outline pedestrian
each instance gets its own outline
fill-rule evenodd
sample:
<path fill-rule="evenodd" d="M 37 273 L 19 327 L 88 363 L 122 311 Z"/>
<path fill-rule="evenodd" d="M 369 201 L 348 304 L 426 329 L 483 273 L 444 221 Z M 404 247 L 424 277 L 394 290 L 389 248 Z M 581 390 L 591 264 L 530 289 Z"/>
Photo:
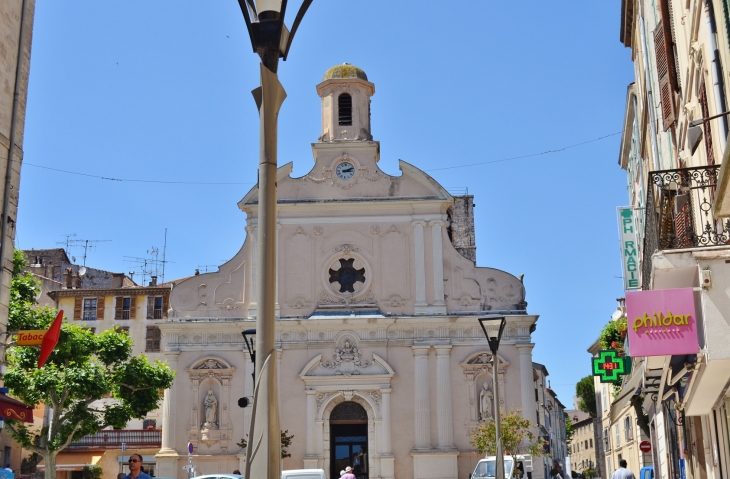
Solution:
<path fill-rule="evenodd" d="M 553 467 L 551 471 L 550 472 L 551 477 L 554 479 L 570 479 L 565 477 L 565 474 L 562 469 L 562 465 L 560 463 L 557 459 L 553 459 Z"/>
<path fill-rule="evenodd" d="M 612 475 L 611 479 L 636 479 L 634 475 L 631 471 L 627 469 L 627 461 L 622 458 L 619 462 L 619 467 Z"/>
<path fill-rule="evenodd" d="M 345 472 L 345 470 L 341 470 L 340 473 L 340 477 L 344 476 Z"/>
<path fill-rule="evenodd" d="M 123 477 L 126 479 L 152 479 L 150 475 L 146 474 L 143 470 L 142 465 L 143 460 L 141 454 L 130 454 L 128 462 L 129 469 L 130 473 Z"/>
<path fill-rule="evenodd" d="M 355 475 L 354 475 L 352 471 L 352 467 L 348 466 L 347 466 L 345 470 L 345 473 L 342 477 L 341 475 L 341 479 L 357 479 Z"/>
<path fill-rule="evenodd" d="M 11 472 L 12 472 L 12 470 L 10 466 L 10 463 L 6 463 L 5 470 Z"/>

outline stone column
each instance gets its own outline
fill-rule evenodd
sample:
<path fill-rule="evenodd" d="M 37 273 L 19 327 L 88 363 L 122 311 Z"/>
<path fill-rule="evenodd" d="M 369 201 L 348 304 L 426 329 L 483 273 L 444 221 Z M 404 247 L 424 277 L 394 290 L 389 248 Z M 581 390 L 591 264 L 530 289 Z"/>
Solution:
<path fill-rule="evenodd" d="M 451 345 L 444 345 L 442 346 L 435 346 L 437 363 L 437 413 L 438 435 L 438 448 L 444 450 L 454 450 L 453 437 L 453 416 L 452 409 L 450 365 L 450 355 Z"/>
<path fill-rule="evenodd" d="M 433 273 L 434 299 L 434 305 L 445 305 L 444 294 L 443 267 L 442 225 L 444 225 L 443 221 L 438 220 L 436 221 L 430 221 L 429 224 L 431 226 L 432 236 Z"/>
<path fill-rule="evenodd" d="M 315 441 L 315 424 L 317 408 L 316 399 L 317 390 L 306 390 L 306 425 L 307 429 L 306 434 L 306 440 L 305 459 L 316 459 L 317 455 Z"/>
<path fill-rule="evenodd" d="M 413 352 L 415 359 L 415 389 L 414 393 L 415 401 L 415 449 L 422 450 L 431 450 L 430 427 L 430 419 L 428 359 L 428 353 L 430 346 L 413 346 Z"/>
<path fill-rule="evenodd" d="M 426 221 L 414 221 L 410 224 L 414 227 L 414 244 L 415 266 L 416 296 L 415 307 L 422 307 L 427 306 L 426 297 L 426 291 L 425 284 L 426 280 L 425 275 L 425 253 L 423 229 L 426 224 Z"/>
<path fill-rule="evenodd" d="M 381 397 L 381 412 L 382 424 L 381 426 L 382 438 L 378 438 L 380 453 L 380 471 L 382 479 L 389 479 L 394 477 L 394 457 L 392 453 L 391 436 L 391 409 L 390 405 L 392 389 L 388 388 L 386 389 L 380 389 Z"/>
<path fill-rule="evenodd" d="M 175 406 L 175 394 L 172 389 L 174 386 L 174 382 L 172 386 L 164 391 L 163 407 L 162 436 L 161 452 L 168 453 L 175 453 L 175 422 L 173 418 Z M 165 352 L 164 356 L 171 370 L 177 371 L 177 363 L 179 356 L 179 352 Z"/>
<path fill-rule="evenodd" d="M 257 286 L 256 282 L 257 274 L 257 225 L 247 225 L 245 229 L 251 241 L 251 253 L 250 257 L 251 273 L 248 289 L 250 295 L 249 298 L 249 317 L 257 317 Z"/>
<path fill-rule="evenodd" d="M 534 387 L 532 363 L 532 350 L 535 344 L 517 344 L 516 346 L 519 352 L 520 366 L 520 382 L 522 394 L 521 395 L 523 410 L 523 416 L 530 419 L 531 422 L 535 420 L 536 416 L 534 393 Z"/>

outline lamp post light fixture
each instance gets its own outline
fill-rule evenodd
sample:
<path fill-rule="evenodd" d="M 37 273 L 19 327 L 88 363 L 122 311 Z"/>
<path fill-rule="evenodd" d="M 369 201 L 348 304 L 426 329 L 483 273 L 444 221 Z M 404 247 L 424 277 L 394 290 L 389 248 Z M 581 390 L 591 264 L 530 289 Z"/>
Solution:
<path fill-rule="evenodd" d="M 276 241 L 277 118 L 280 108 L 286 96 L 277 74 L 279 58 L 286 60 L 294 36 L 303 17 L 313 0 L 303 0 L 289 32 L 284 22 L 288 0 L 238 0 L 246 25 L 254 52 L 261 56 L 260 72 L 261 86 L 252 91 L 259 112 L 260 124 L 259 175 L 258 181 L 257 286 L 256 345 L 255 350 L 263 361 L 254 364 L 255 376 L 254 394 L 247 453 L 245 477 L 260 479 L 280 479 L 281 452 L 275 353 Z"/>
<path fill-rule="evenodd" d="M 730 111 L 722 113 L 705 118 L 701 118 L 696 120 L 690 121 L 688 125 L 687 136 L 688 145 L 692 154 L 694 153 L 703 135 L 703 125 L 708 122 L 714 119 L 730 115 Z"/>
<path fill-rule="evenodd" d="M 501 422 L 499 402 L 499 394 L 498 375 L 499 359 L 497 355 L 500 343 L 506 324 L 506 318 L 502 316 L 497 317 L 487 317 L 477 318 L 488 342 L 492 355 L 492 373 L 493 379 L 494 401 L 495 434 L 496 446 L 496 464 L 495 479 L 505 479 L 504 462 L 504 455 L 502 446 L 501 427 Z"/>
<path fill-rule="evenodd" d="M 256 346 L 255 341 L 256 329 L 248 329 L 241 332 L 250 356 L 251 360 L 255 368 L 255 351 Z M 238 406 L 242 408 L 248 407 L 252 402 L 250 398 L 246 397 L 242 397 L 238 399 Z M 252 373 L 252 378 L 255 386 L 255 370 Z"/>

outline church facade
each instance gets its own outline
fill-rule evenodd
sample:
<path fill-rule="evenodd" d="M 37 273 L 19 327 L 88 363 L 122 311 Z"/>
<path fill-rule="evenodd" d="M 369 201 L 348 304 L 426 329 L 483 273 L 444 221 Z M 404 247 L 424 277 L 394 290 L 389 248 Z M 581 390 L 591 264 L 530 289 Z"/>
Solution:
<path fill-rule="evenodd" d="M 322 136 L 313 144 L 314 166 L 304 177 L 291 177 L 292 163 L 281 166 L 278 173 L 277 342 L 278 389 L 281 427 L 293 436 L 283 468 L 323 468 L 332 479 L 347 465 L 354 467 L 357 478 L 458 478 L 469 474 L 480 457 L 470 444 L 473 428 L 493 414 L 491 354 L 477 317 L 506 315 L 507 325 L 500 348 L 499 399 L 503 410 L 520 408 L 534 422 L 535 410 L 531 336 L 538 317 L 526 313 L 525 290 L 520 279 L 501 270 L 475 266 L 472 197 L 454 197 L 423 171 L 401 160 L 399 177 L 379 170 L 379 143 L 371 136 L 370 99 L 376 90 L 362 69 L 346 64 L 331 68 L 316 89 L 322 100 Z M 254 187 L 238 204 L 247 217 L 246 238 L 239 253 L 216 272 L 194 276 L 173 286 L 168 321 L 162 324 L 164 357 L 177 372 L 173 387 L 164 394 L 162 448 L 157 455 L 157 476 L 186 478 L 187 442 L 194 444 L 193 463 L 198 474 L 244 470 L 245 452 L 242 442 L 249 430 L 250 408 L 238 408 L 237 399 L 253 395 L 252 364 L 240 332 L 256 326 L 256 245 L 258 189 Z"/>

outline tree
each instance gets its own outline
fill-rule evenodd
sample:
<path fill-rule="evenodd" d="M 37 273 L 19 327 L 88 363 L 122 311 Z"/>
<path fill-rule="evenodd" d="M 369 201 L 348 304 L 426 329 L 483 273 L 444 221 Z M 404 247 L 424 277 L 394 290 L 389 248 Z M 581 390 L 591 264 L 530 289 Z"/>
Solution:
<path fill-rule="evenodd" d="M 597 417 L 596 404 L 596 399 L 594 385 L 594 380 L 593 376 L 586 376 L 579 381 L 576 385 L 576 396 L 578 397 L 579 401 L 577 405 L 580 410 L 586 413 L 588 413 L 591 418 Z"/>
<path fill-rule="evenodd" d="M 521 454 L 530 454 L 534 456 L 540 456 L 544 454 L 544 448 L 545 441 L 537 437 L 532 431 L 535 426 L 527 419 L 522 416 L 520 409 L 507 412 L 500 412 L 501 423 L 502 449 L 505 455 L 511 455 L 516 464 L 515 456 Z M 496 431 L 494 419 L 490 419 L 478 426 L 472 436 L 472 444 L 480 454 L 496 455 Z"/>
<path fill-rule="evenodd" d="M 20 422 L 6 419 L 5 424 L 9 433 L 22 447 L 40 455 L 45 463 L 45 479 L 56 479 L 56 455 L 72 442 L 109 426 L 121 428 L 132 418 L 144 418 L 148 412 L 158 407 L 162 390 L 171 387 L 174 375 L 167 364 L 157 361 L 152 365 L 144 354 L 132 358 L 132 342 L 128 335 L 115 328 L 95 335 L 91 330 L 63 322 L 59 342 L 43 368 L 37 368 L 39 353 L 38 347 L 18 346 L 12 341 L 7 351 L 7 371 L 3 378 L 11 394 L 29 405 L 42 404 L 52 409 L 49 426 L 39 430 Z M 8 331 L 48 328 L 58 312 L 50 308 L 37 308 L 36 298 L 40 288 L 30 273 L 24 272 L 26 262 L 21 252 L 16 250 L 11 284 Z"/>
<path fill-rule="evenodd" d="M 292 440 L 294 437 L 294 435 L 288 435 L 288 430 L 280 431 L 281 439 L 281 455 L 282 459 L 287 457 L 291 457 L 291 454 L 287 452 L 286 448 L 291 446 Z M 242 438 L 240 442 L 235 445 L 243 449 L 247 447 L 247 438 Z M 245 436 L 248 437 L 248 435 Z"/>
<path fill-rule="evenodd" d="M 565 436 L 566 444 L 570 444 L 571 441 L 574 434 L 572 419 L 567 413 L 565 416 Z"/>

